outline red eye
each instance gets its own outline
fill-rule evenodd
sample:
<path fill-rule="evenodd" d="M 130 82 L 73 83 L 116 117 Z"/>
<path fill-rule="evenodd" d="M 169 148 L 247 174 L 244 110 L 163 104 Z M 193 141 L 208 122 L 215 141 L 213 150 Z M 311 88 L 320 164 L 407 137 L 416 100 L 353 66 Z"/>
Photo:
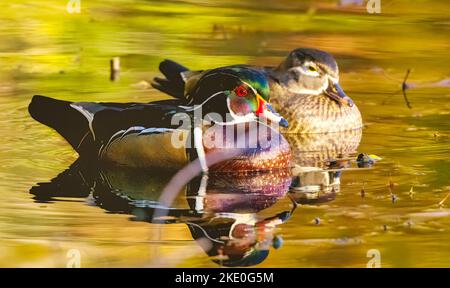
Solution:
<path fill-rule="evenodd" d="M 246 96 L 248 93 L 248 92 L 244 86 L 240 86 L 236 88 L 235 91 L 237 95 L 237 96 L 242 97 Z"/>

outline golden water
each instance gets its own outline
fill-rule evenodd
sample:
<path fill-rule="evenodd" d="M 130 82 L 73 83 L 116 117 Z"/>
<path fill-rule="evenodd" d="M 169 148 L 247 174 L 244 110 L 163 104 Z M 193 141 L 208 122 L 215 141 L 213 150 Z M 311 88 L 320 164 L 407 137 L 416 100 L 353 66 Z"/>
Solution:
<path fill-rule="evenodd" d="M 193 239 L 186 224 L 153 224 L 143 221 L 132 221 L 127 213 L 114 213 L 96 205 L 92 197 L 57 198 L 50 202 L 35 201 L 28 190 L 39 182 L 47 182 L 68 167 L 77 157 L 67 143 L 54 132 L 29 117 L 27 107 L 32 95 L 37 94 L 77 101 L 149 101 L 166 97 L 153 89 L 144 89 L 142 82 L 156 76 L 158 63 L 165 58 L 176 60 L 195 70 L 238 63 L 276 65 L 291 50 L 298 47 L 316 47 L 332 53 L 340 65 L 342 85 L 361 110 L 365 126 L 358 151 L 374 154 L 384 158 L 370 169 L 354 169 L 343 172 L 339 191 L 332 201 L 299 206 L 288 221 L 276 227 L 273 233 L 284 240 L 280 249 L 270 248 L 269 256 L 256 267 L 366 267 L 368 249 L 379 249 L 382 267 L 407 267 L 450 266 L 450 200 L 438 205 L 450 191 L 450 153 L 449 32 L 448 1 L 382 1 L 382 14 L 370 15 L 361 7 L 336 6 L 336 1 L 158 1 L 124 0 L 111 1 L 81 0 L 81 13 L 68 14 L 64 1 L 51 0 L 41 1 L 20 0 L 0 2 L 0 266 L 66 267 L 68 250 L 75 249 L 81 252 L 81 267 L 165 266 L 174 267 L 218 267 Z M 291 208 L 290 200 L 285 196 L 272 206 L 257 213 L 264 218 Z M 400 90 L 405 71 L 412 68 L 408 83 L 417 85 L 407 93 L 413 109 L 407 107 Z M 121 58 L 120 80 L 109 82 L 109 60 L 116 56 Z M 364 186 L 365 197 L 360 196 Z M 394 204 L 392 194 L 398 197 Z"/>

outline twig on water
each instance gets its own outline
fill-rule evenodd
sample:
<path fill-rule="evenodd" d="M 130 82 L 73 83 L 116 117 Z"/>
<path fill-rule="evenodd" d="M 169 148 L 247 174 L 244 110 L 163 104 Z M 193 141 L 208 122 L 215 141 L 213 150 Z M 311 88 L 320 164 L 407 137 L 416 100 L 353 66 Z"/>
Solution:
<path fill-rule="evenodd" d="M 450 191 L 438 204 L 439 207 L 443 207 L 445 202 L 450 196 Z"/>
<path fill-rule="evenodd" d="M 412 183 L 409 193 L 410 198 L 413 199 L 415 193 L 414 190 L 414 186 Z"/>
<path fill-rule="evenodd" d="M 412 107 L 407 97 L 406 90 L 410 88 L 409 87 L 406 81 L 407 81 L 408 78 L 411 70 L 409 69 L 408 69 L 405 76 L 403 81 L 402 84 L 402 91 L 404 99 L 406 104 L 409 109 L 412 109 Z"/>
<path fill-rule="evenodd" d="M 407 84 L 407 80 L 411 71 L 412 70 L 408 68 L 408 69 L 405 76 L 403 81 L 402 82 L 401 89 L 394 92 L 388 93 L 388 94 L 384 100 L 382 101 L 381 105 L 385 105 L 386 104 L 388 100 L 390 100 L 392 95 L 396 95 L 401 92 L 402 92 L 404 99 L 406 104 L 409 109 L 412 109 L 412 107 L 407 97 L 406 90 L 411 88 L 411 86 Z M 385 77 L 386 77 L 391 80 L 395 80 L 392 78 L 384 72 L 383 72 Z"/>

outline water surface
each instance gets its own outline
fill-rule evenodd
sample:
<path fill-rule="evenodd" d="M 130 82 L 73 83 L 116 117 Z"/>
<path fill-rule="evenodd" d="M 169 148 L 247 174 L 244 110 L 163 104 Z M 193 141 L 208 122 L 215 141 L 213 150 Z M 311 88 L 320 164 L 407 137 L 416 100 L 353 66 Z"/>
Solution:
<path fill-rule="evenodd" d="M 164 266 L 175 267 L 216 267 L 224 263 L 205 254 L 186 222 L 199 224 L 197 215 L 177 214 L 174 223 L 151 223 L 131 215 L 136 212 L 105 204 L 86 187 L 74 189 L 78 193 L 41 200 L 29 192 L 39 182 L 48 182 L 75 162 L 78 156 L 56 133 L 31 119 L 26 109 L 32 95 L 39 94 L 75 101 L 148 101 L 165 98 L 160 92 L 147 88 L 143 81 L 158 75 L 157 64 L 165 58 L 175 59 L 193 70 L 239 63 L 277 65 L 290 50 L 299 47 L 315 47 L 332 53 L 340 65 L 342 85 L 361 110 L 365 124 L 357 151 L 379 155 L 382 159 L 374 167 L 344 171 L 331 196 L 322 201 L 306 201 L 292 212 L 292 201 L 286 196 L 257 207 L 238 206 L 241 214 L 258 214 L 256 223 L 291 212 L 290 218 L 262 235 L 264 239 L 258 239 L 269 252 L 255 267 L 366 267 L 368 249 L 379 249 L 382 267 L 409 267 L 450 266 L 450 199 L 438 206 L 450 191 L 449 172 L 450 101 L 449 88 L 449 34 L 448 1 L 382 1 L 381 15 L 370 15 L 361 7 L 336 5 L 336 1 L 162 1 L 122 0 L 109 4 L 104 1 L 81 1 L 81 14 L 68 14 L 63 1 L 42 1 L 20 0 L 0 3 L 0 159 L 0 266 L 66 267 L 68 250 L 80 250 L 82 267 Z M 109 59 L 120 56 L 122 69 L 119 81 L 109 81 Z M 408 108 L 400 89 L 406 70 L 411 69 L 407 94 L 412 108 Z M 151 180 L 145 190 L 157 193 L 164 182 Z M 178 209 L 189 209 L 189 201 L 181 195 Z M 212 187 L 240 188 L 235 179 L 228 186 L 222 183 Z M 214 198 L 217 210 L 222 200 Z M 277 184 L 287 180 L 280 174 Z M 128 191 L 143 191 L 134 187 Z M 239 198 L 231 206 L 239 204 Z"/>

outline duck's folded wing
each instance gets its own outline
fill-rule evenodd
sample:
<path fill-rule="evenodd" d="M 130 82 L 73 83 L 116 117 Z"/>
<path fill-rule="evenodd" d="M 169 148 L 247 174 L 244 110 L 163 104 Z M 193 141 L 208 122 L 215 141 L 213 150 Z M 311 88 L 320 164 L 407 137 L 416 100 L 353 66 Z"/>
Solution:
<path fill-rule="evenodd" d="M 186 165 L 188 158 L 186 150 L 186 141 L 188 138 L 189 130 L 172 128 L 161 128 L 137 126 L 133 126 L 126 129 L 118 130 L 107 142 L 102 143 L 98 151 L 98 158 L 103 162 L 110 163 L 117 165 L 138 168 L 143 168 L 156 167 L 171 170 L 179 169 Z"/>
<path fill-rule="evenodd" d="M 179 107 L 167 105 L 155 104 L 127 103 L 103 103 L 81 102 L 72 102 L 50 98 L 43 96 L 34 96 L 29 106 L 29 110 L 32 117 L 38 121 L 54 129 L 65 138 L 80 155 L 91 154 L 97 155 L 100 148 L 110 142 L 111 138 L 120 131 L 125 131 L 132 132 L 135 126 L 140 128 L 135 131 L 150 129 L 156 129 L 151 131 L 160 133 L 161 129 L 172 129 L 180 127 L 180 121 L 173 121 L 172 117 L 177 113 L 186 111 Z M 185 122 L 189 122 L 189 114 L 185 114 Z"/>
<path fill-rule="evenodd" d="M 88 123 L 89 131 L 95 143 L 99 146 L 110 141 L 110 139 L 120 131 L 137 132 L 144 129 L 155 129 L 151 131 L 159 132 L 160 130 L 177 128 L 181 124 L 177 121 L 173 121 L 173 116 L 178 113 L 182 113 L 187 112 L 183 109 L 176 106 L 156 104 L 130 103 L 103 103 L 81 102 L 71 103 L 71 107 L 84 116 Z M 186 122 L 189 120 L 188 114 L 185 114 Z"/>
<path fill-rule="evenodd" d="M 179 169 L 187 163 L 186 142 L 190 133 L 188 129 L 180 128 L 180 121 L 173 121 L 172 117 L 177 113 L 186 111 L 176 106 L 149 104 L 131 104 L 119 107 L 115 104 L 102 103 L 95 105 L 91 103 L 75 103 L 71 105 L 79 109 L 83 108 L 83 113 L 87 114 L 86 118 L 92 118 L 90 130 L 94 140 L 92 144 L 88 141 L 79 147 L 80 151 L 88 151 L 103 162 L 123 166 L 141 168 L 156 167 L 169 170 Z M 184 120 L 183 125 L 190 122 L 189 114 L 181 114 Z"/>

